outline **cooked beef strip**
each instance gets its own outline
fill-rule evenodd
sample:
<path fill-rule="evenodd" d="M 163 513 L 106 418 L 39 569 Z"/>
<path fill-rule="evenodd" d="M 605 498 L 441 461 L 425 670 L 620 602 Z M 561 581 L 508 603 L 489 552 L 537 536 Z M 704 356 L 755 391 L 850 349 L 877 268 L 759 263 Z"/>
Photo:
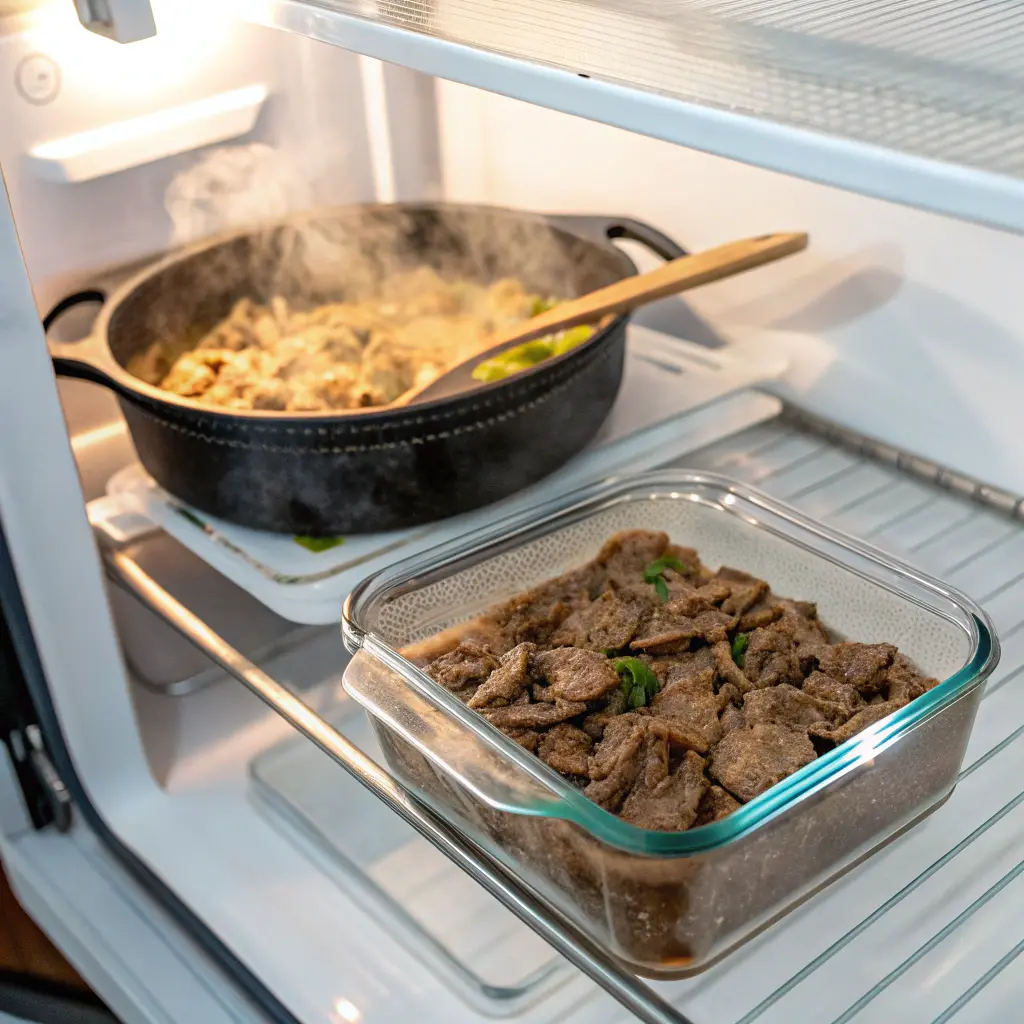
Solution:
<path fill-rule="evenodd" d="M 783 610 L 781 623 L 789 632 L 793 639 L 795 646 L 799 649 L 805 646 L 831 643 L 828 632 L 817 618 L 817 606 L 812 602 L 794 601 L 784 598 L 775 598 Z"/>
<path fill-rule="evenodd" d="M 731 644 L 726 640 L 714 645 L 711 649 L 715 664 L 720 690 L 722 686 L 732 684 L 741 694 L 750 689 L 751 685 L 747 678 L 736 663 L 733 657 Z"/>
<path fill-rule="evenodd" d="M 597 652 L 570 647 L 562 647 L 536 655 L 533 661 L 537 671 L 549 682 L 549 689 L 556 697 L 571 701 L 594 701 L 620 686 L 620 680 L 611 662 L 606 656 Z"/>
<path fill-rule="evenodd" d="M 594 562 L 605 570 L 607 580 L 628 587 L 642 580 L 644 569 L 664 554 L 669 546 L 668 534 L 660 532 L 637 530 L 617 533 L 605 543 Z"/>
<path fill-rule="evenodd" d="M 620 814 L 623 819 L 639 827 L 663 831 L 683 831 L 693 825 L 701 799 L 709 785 L 704 776 L 704 759 L 692 752 L 687 752 L 675 771 L 669 771 L 667 742 L 652 729 L 647 732 L 644 769 L 623 804 Z"/>
<path fill-rule="evenodd" d="M 824 745 L 838 746 L 866 728 L 905 706 L 905 702 L 893 700 L 869 705 L 858 712 L 842 725 L 831 727 L 822 722 L 811 727 L 807 732 L 812 739 L 823 741 Z"/>
<path fill-rule="evenodd" d="M 490 611 L 487 616 L 497 628 L 497 632 L 504 640 L 506 650 L 527 641 L 543 645 L 548 644 L 552 635 L 572 612 L 585 606 L 600 594 L 604 581 L 604 570 L 593 562 L 581 568 L 574 570 L 514 597 Z"/>
<path fill-rule="evenodd" d="M 685 676 L 663 687 L 650 704 L 652 714 L 662 719 L 669 720 L 682 734 L 691 737 L 690 741 L 680 744 L 705 754 L 721 737 L 721 726 L 718 718 L 719 700 L 713 689 L 714 670 L 706 669 L 701 676 Z"/>
<path fill-rule="evenodd" d="M 843 706 L 816 698 L 788 684 L 781 684 L 777 686 L 750 691 L 744 699 L 743 707 L 745 720 L 748 725 L 763 723 L 782 725 L 797 730 L 806 728 L 819 722 L 825 722 L 832 727 L 850 717 Z"/>
<path fill-rule="evenodd" d="M 427 668 L 427 672 L 434 680 L 453 692 L 462 696 L 469 686 L 475 688 L 485 681 L 493 670 L 498 667 L 498 659 L 490 650 L 473 641 L 463 641 L 450 651 L 432 661 Z"/>
<path fill-rule="evenodd" d="M 511 729 L 507 728 L 502 730 L 509 737 L 532 753 L 536 753 L 541 736 L 537 731 L 528 729 Z"/>
<path fill-rule="evenodd" d="M 588 761 L 593 745 L 593 739 L 582 730 L 574 726 L 562 723 L 554 726 L 541 736 L 537 752 L 538 756 L 553 768 L 563 774 L 574 776 L 586 776 L 588 772 Z"/>
<path fill-rule="evenodd" d="M 475 709 L 506 706 L 514 703 L 522 696 L 530 682 L 529 670 L 530 658 L 537 648 L 533 644 L 523 643 L 501 657 L 499 666 L 493 671 L 468 702 L 468 706 Z"/>
<path fill-rule="evenodd" d="M 887 680 L 887 670 L 893 663 L 897 650 L 892 644 L 869 644 L 845 642 L 816 648 L 814 656 L 821 671 L 853 686 L 864 696 L 870 696 L 883 690 Z"/>
<path fill-rule="evenodd" d="M 642 766 L 641 752 L 646 734 L 645 722 L 636 715 L 625 715 L 606 728 L 604 738 L 589 761 L 591 781 L 584 790 L 584 795 L 609 811 L 617 812 L 637 778 Z"/>
<path fill-rule="evenodd" d="M 731 703 L 738 706 L 742 703 L 743 697 L 743 693 L 735 684 L 728 682 L 723 684 L 719 687 L 717 696 L 718 698 L 719 710 L 724 711 Z"/>
<path fill-rule="evenodd" d="M 750 608 L 742 615 L 737 626 L 737 631 L 748 633 L 757 628 L 767 626 L 781 619 L 785 610 L 782 604 L 769 595 Z"/>
<path fill-rule="evenodd" d="M 905 655 L 897 653 L 893 662 L 887 671 L 888 699 L 908 703 L 920 696 L 938 684 L 938 680 L 924 676 L 917 672 Z"/>
<path fill-rule="evenodd" d="M 725 736 L 712 753 L 709 764 L 709 774 L 741 802 L 749 801 L 815 759 L 816 752 L 805 732 L 798 732 L 775 724 L 756 724 L 731 731 Z"/>
<path fill-rule="evenodd" d="M 855 688 L 849 684 L 836 679 L 820 671 L 813 671 L 803 683 L 803 692 L 819 699 L 840 705 L 851 715 L 864 705 L 863 699 Z"/>
<path fill-rule="evenodd" d="M 585 717 L 581 727 L 595 740 L 602 740 L 607 724 L 620 716 L 628 710 L 628 700 L 624 691 L 620 688 L 609 693 L 603 708 Z"/>
<path fill-rule="evenodd" d="M 551 638 L 551 644 L 558 646 L 571 646 L 599 651 L 625 648 L 636 634 L 646 610 L 645 606 L 639 601 L 610 588 L 600 595 L 596 600 L 571 614 L 561 625 Z"/>
<path fill-rule="evenodd" d="M 786 683 L 799 687 L 804 679 L 791 630 L 787 628 L 785 618 L 772 625 L 754 630 L 749 636 L 749 640 L 743 656 L 743 671 L 750 687 L 761 688 Z"/>
<path fill-rule="evenodd" d="M 571 719 L 587 710 L 586 703 L 558 700 L 552 703 L 518 704 L 500 708 L 484 709 L 481 713 L 493 724 L 499 728 L 524 729 L 546 727 Z"/>
<path fill-rule="evenodd" d="M 711 785 L 704 794 L 701 800 L 693 827 L 712 823 L 721 820 L 742 806 L 732 795 L 717 785 Z"/>
<path fill-rule="evenodd" d="M 662 689 L 680 680 L 690 678 L 703 679 L 709 676 L 713 679 L 715 672 L 715 660 L 712 648 L 701 647 L 691 651 L 685 651 L 663 655 L 641 655 L 641 659 L 650 667 L 658 679 Z"/>
<path fill-rule="evenodd" d="M 643 731 L 645 724 L 644 717 L 634 712 L 626 712 L 607 724 L 603 738 L 596 747 L 589 761 L 588 774 L 593 781 L 607 778 L 614 770 L 619 761 L 622 750 L 630 748 L 634 738 L 633 734 L 638 730 Z"/>
<path fill-rule="evenodd" d="M 723 736 L 746 725 L 743 708 L 730 704 L 725 707 L 720 715 L 720 723 Z"/>
<path fill-rule="evenodd" d="M 655 611 L 648 621 L 642 626 L 630 645 L 634 650 L 662 650 L 669 646 L 685 650 L 692 640 L 697 639 L 713 643 L 727 640 L 727 630 L 734 622 L 733 618 L 714 608 L 694 611 L 696 598 L 689 596 L 671 601 Z"/>
<path fill-rule="evenodd" d="M 720 605 L 721 610 L 730 616 L 741 616 L 757 603 L 770 590 L 766 582 L 741 571 L 723 566 L 714 577 L 714 581 L 726 584 L 730 592 Z"/>

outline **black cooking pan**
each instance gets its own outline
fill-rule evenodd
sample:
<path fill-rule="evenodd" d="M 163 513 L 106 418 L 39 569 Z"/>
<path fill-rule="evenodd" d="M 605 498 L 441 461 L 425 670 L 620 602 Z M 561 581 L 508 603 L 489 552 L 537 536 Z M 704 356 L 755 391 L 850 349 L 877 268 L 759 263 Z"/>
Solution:
<path fill-rule="evenodd" d="M 485 283 L 507 276 L 517 278 L 532 292 L 572 297 L 636 273 L 634 263 L 610 241 L 623 237 L 641 242 L 667 260 L 686 254 L 673 241 L 647 225 L 626 218 L 543 216 L 489 207 L 433 204 L 351 206 L 304 214 L 257 230 L 217 237 L 169 257 L 132 279 L 104 304 L 90 338 L 72 344 L 49 344 L 56 373 L 105 385 L 117 394 L 140 460 L 149 474 L 172 495 L 201 511 L 256 529 L 311 536 L 393 530 L 465 512 L 502 499 L 551 473 L 585 446 L 603 423 L 617 395 L 623 371 L 626 317 L 617 319 L 574 350 L 465 396 L 404 408 L 338 412 L 217 411 L 146 383 L 126 370 L 130 358 L 161 338 L 195 343 L 245 296 L 264 301 L 281 294 L 294 304 L 339 301 L 347 285 L 372 283 L 391 273 L 423 265 Z M 84 292 L 57 305 L 45 321 L 46 326 L 76 301 L 97 297 Z"/>

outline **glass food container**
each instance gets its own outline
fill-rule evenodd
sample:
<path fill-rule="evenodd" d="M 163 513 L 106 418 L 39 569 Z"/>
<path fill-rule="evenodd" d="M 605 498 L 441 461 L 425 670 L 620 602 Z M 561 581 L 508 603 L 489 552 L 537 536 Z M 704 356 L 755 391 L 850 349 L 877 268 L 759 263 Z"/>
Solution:
<path fill-rule="evenodd" d="M 355 655 L 343 679 L 346 690 L 368 712 L 392 772 L 437 814 L 468 834 L 617 958 L 649 977 L 674 977 L 699 969 L 929 811 L 952 791 L 987 677 L 998 662 L 998 642 L 987 616 L 963 594 L 742 484 L 711 474 L 665 471 L 597 484 L 404 561 L 363 581 L 347 600 L 342 624 L 346 644 Z M 647 830 L 625 822 L 585 798 L 579 790 L 436 683 L 399 652 L 440 633 L 456 643 L 460 626 L 496 604 L 592 559 L 609 536 L 624 529 L 664 530 L 674 543 L 696 548 L 706 566 L 730 565 L 766 579 L 777 594 L 817 603 L 821 621 L 838 637 L 895 644 L 924 672 L 943 681 L 931 691 L 809 764 L 718 822 L 677 833 Z"/>

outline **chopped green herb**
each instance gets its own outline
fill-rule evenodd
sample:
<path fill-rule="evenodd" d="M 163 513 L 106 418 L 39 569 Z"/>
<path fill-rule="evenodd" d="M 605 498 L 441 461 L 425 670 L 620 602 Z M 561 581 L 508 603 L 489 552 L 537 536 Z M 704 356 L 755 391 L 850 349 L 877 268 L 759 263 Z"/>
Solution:
<path fill-rule="evenodd" d="M 175 511 L 185 519 L 194 525 L 204 530 L 206 529 L 206 525 L 202 519 L 194 513 L 187 509 L 177 506 Z"/>
<path fill-rule="evenodd" d="M 686 567 L 675 555 L 666 555 L 650 563 L 643 571 L 643 577 L 644 581 L 654 586 L 656 594 L 662 602 L 667 602 L 669 595 L 668 587 L 663 575 L 666 569 L 671 569 L 680 574 L 686 573 Z"/>
<path fill-rule="evenodd" d="M 344 537 L 325 537 L 297 536 L 293 538 L 295 543 L 313 553 L 320 553 L 338 547 L 344 543 Z"/>
<path fill-rule="evenodd" d="M 644 706 L 647 702 L 647 695 L 643 686 L 633 686 L 628 695 L 628 701 L 630 706 L 634 709 Z"/>
<path fill-rule="evenodd" d="M 553 308 L 559 304 L 559 300 L 553 297 L 544 298 L 538 296 L 533 301 L 531 312 L 531 316 L 536 316 Z"/>
<path fill-rule="evenodd" d="M 612 664 L 622 680 L 622 689 L 630 704 L 634 709 L 650 702 L 657 693 L 660 687 L 657 678 L 647 665 L 639 659 L 634 657 L 628 657 L 617 660 Z"/>
<path fill-rule="evenodd" d="M 731 651 L 733 660 L 738 666 L 742 668 L 744 664 L 746 650 L 749 643 L 749 633 L 738 633 L 732 644 Z"/>

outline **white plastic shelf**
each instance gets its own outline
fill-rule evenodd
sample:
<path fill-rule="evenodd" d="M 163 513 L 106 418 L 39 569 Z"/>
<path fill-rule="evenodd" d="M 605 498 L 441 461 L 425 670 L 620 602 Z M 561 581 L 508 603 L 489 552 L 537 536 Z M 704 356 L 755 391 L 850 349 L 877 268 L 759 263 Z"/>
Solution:
<path fill-rule="evenodd" d="M 870 195 L 1018 231 L 1024 225 L 1024 6 L 1003 0 L 470 0 L 230 0 L 244 17 L 432 74 L 695 148 Z"/>
<path fill-rule="evenodd" d="M 716 965 L 690 980 L 655 987 L 697 1024 L 885 1024 L 897 1019 L 922 1024 L 995 1024 L 1020 1019 L 1019 996 L 1024 984 L 1024 924 L 1018 910 L 1024 895 L 1024 526 L 1004 516 L 846 452 L 775 420 L 732 436 L 682 460 L 684 466 L 721 472 L 750 483 L 831 524 L 863 538 L 965 590 L 991 614 L 1002 642 L 1002 660 L 988 683 L 957 786 L 947 802 L 913 828 Z M 609 1001 L 605 1015 L 579 1013 L 565 1024 L 625 1024 L 627 1018 Z"/>

